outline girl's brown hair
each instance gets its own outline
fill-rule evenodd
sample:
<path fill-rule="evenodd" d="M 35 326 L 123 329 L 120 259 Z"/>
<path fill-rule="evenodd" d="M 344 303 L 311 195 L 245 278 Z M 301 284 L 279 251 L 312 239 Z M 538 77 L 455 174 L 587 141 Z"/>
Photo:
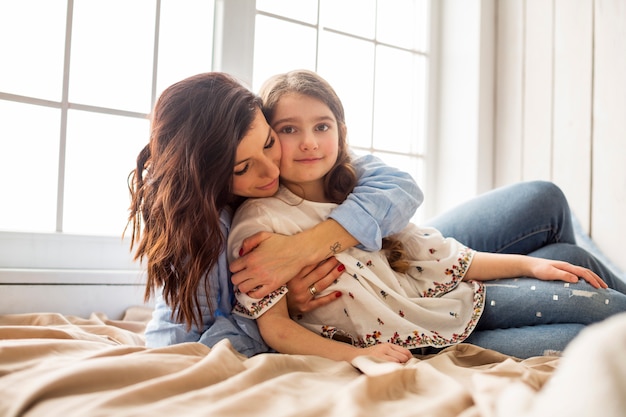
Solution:
<path fill-rule="evenodd" d="M 161 286 L 164 300 L 173 309 L 173 318 L 186 324 L 189 330 L 193 324 L 201 328 L 203 315 L 198 298 L 198 289 L 202 282 L 209 300 L 213 299 L 208 279 L 203 279 L 217 264 L 218 258 L 224 249 L 226 238 L 221 231 L 220 211 L 238 201 L 232 192 L 232 180 L 237 146 L 248 131 L 261 104 L 260 99 L 235 79 L 226 74 L 213 72 L 194 75 L 170 86 L 160 96 L 151 115 L 151 129 L 149 142 L 138 155 L 136 167 L 129 176 L 131 201 L 128 225 L 132 230 L 131 251 L 136 244 L 135 259 L 147 259 L 147 282 L 144 296 L 147 301 Z M 215 307 L 209 301 L 210 314 Z"/>
<path fill-rule="evenodd" d="M 347 139 L 347 130 L 344 107 L 336 92 L 326 80 L 313 71 L 305 70 L 295 70 L 286 73 L 273 76 L 264 83 L 259 94 L 263 102 L 263 111 L 267 120 L 271 125 L 273 120 L 276 106 L 280 99 L 285 95 L 294 93 L 308 96 L 321 101 L 331 110 L 337 122 L 339 129 L 338 154 L 337 161 L 324 179 L 324 190 L 327 198 L 331 201 L 338 204 L 342 203 L 353 190 L 357 183 L 357 177 L 351 162 Z M 382 244 L 387 257 L 392 268 L 399 272 L 406 272 L 409 268 L 402 243 L 396 239 L 384 238 Z"/>

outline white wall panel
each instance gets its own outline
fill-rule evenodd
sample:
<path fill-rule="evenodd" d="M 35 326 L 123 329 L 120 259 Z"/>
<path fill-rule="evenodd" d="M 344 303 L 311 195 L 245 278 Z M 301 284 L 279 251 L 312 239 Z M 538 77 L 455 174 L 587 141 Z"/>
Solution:
<path fill-rule="evenodd" d="M 619 0 L 595 0 L 595 48 L 593 122 L 593 151 L 592 155 L 593 177 L 591 221 L 591 232 L 598 245 L 622 270 L 626 270 L 626 261 L 623 248 L 626 231 L 626 44 L 626 2 Z"/>
<path fill-rule="evenodd" d="M 626 162 L 626 3 L 622 0 L 526 0 L 526 1 L 497 1 L 496 107 L 495 156 L 496 175 L 493 184 L 497 186 L 521 180 L 539 179 L 552 180 L 563 189 L 575 214 L 597 244 L 619 268 L 626 271 L 626 259 L 622 255 L 623 237 L 626 232 Z"/>
<path fill-rule="evenodd" d="M 554 135 L 553 180 L 562 188 L 569 200 L 572 209 L 578 217 L 584 229 L 589 231 L 591 172 L 591 134 L 592 72 L 593 4 L 592 0 L 555 0 L 554 94 Z"/>
<path fill-rule="evenodd" d="M 526 0 L 525 17 L 524 57 L 523 64 L 524 75 L 523 84 L 523 125 L 522 180 L 550 179 L 552 164 L 552 147 L 553 69 L 553 43 L 554 15 L 551 1 L 539 0 Z"/>
<path fill-rule="evenodd" d="M 496 62 L 495 120 L 494 185 L 500 186 L 521 180 L 522 141 L 523 89 L 523 31 L 524 3 L 519 1 L 500 1 L 497 3 Z"/>

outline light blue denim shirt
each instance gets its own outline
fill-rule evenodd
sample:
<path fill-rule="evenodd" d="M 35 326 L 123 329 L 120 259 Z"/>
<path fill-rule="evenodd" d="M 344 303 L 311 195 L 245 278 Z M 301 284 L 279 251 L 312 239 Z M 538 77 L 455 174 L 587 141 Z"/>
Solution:
<path fill-rule="evenodd" d="M 146 345 L 150 347 L 161 347 L 186 342 L 199 342 L 211 347 L 224 338 L 228 338 L 235 349 L 247 356 L 252 356 L 269 350 L 260 335 L 255 321 L 235 315 L 231 313 L 234 301 L 233 287 L 225 250 L 220 255 L 216 266 L 205 276 L 209 281 L 209 286 L 212 290 L 212 303 L 214 307 L 214 315 L 210 313 L 209 300 L 202 284 L 198 287 L 198 297 L 202 313 L 202 328 L 193 325 L 188 332 L 185 324 L 176 321 L 172 316 L 172 309 L 168 306 L 160 293 L 157 296 L 151 321 L 147 325 L 145 333 Z M 220 217 L 220 226 L 224 236 L 228 236 L 232 217 L 230 210 L 222 210 Z"/>
<path fill-rule="evenodd" d="M 333 211 L 330 216 L 340 224 L 368 250 L 377 250 L 381 248 L 382 237 L 387 236 L 400 230 L 408 223 L 418 207 L 423 201 L 423 193 L 410 175 L 395 168 L 386 165 L 378 158 L 372 155 L 354 157 L 353 164 L 359 179 L 356 187 L 347 200 Z M 200 285 L 198 291 L 202 312 L 202 329 L 194 325 L 188 332 L 185 325 L 177 322 L 172 317 L 172 311 L 160 294 L 157 296 L 152 318 L 145 331 L 146 345 L 150 347 L 158 347 L 187 342 L 199 342 L 211 347 L 224 338 L 228 338 L 235 349 L 248 357 L 271 350 L 262 340 L 255 321 L 232 314 L 234 295 L 225 249 L 220 255 L 217 266 L 206 275 L 213 293 L 214 315 L 210 314 L 208 299 L 204 289 L 204 285 Z M 220 216 L 221 227 L 225 237 L 229 235 L 232 214 L 225 209 Z"/>
<path fill-rule="evenodd" d="M 352 163 L 357 175 L 358 181 L 353 191 L 344 202 L 331 213 L 330 217 L 338 222 L 358 241 L 363 249 L 371 251 L 381 250 L 382 238 L 398 232 L 404 228 L 414 215 L 417 209 L 423 203 L 423 193 L 410 174 L 389 166 L 384 163 L 378 158 L 370 154 L 358 157 L 352 154 Z"/>

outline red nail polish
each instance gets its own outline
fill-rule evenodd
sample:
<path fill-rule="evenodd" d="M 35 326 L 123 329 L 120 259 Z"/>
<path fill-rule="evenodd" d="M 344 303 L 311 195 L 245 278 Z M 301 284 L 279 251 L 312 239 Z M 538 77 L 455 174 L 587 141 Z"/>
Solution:
<path fill-rule="evenodd" d="M 342 293 L 340 292 L 336 292 L 335 294 L 336 298 L 340 298 L 342 295 Z"/>
<path fill-rule="evenodd" d="M 240 248 L 239 252 L 239 256 L 242 256 L 243 254 L 243 248 Z"/>
<path fill-rule="evenodd" d="M 345 266 L 342 264 L 340 264 L 337 268 L 338 271 L 341 272 L 345 270 Z"/>

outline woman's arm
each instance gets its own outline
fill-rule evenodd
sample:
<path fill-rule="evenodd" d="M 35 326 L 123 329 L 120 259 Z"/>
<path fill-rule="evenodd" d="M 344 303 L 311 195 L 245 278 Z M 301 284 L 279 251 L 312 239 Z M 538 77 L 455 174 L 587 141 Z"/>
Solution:
<path fill-rule="evenodd" d="M 384 164 L 381 160 L 372 154 L 360 156 L 353 155 L 353 166 L 357 174 L 358 181 L 353 191 L 343 203 L 330 213 L 329 217 L 335 220 L 360 243 L 363 249 L 370 251 L 381 250 L 382 238 L 398 232 L 408 224 L 423 201 L 423 193 L 410 174 Z"/>
<path fill-rule="evenodd" d="M 573 283 L 578 282 L 579 277 L 587 281 L 596 288 L 607 288 L 606 284 L 599 276 L 589 269 L 571 264 L 566 262 L 533 257 L 525 255 L 499 254 L 480 252 L 476 252 L 463 280 L 479 280 L 483 281 L 504 278 L 511 278 L 524 276 L 536 278 L 542 280 L 559 280 Z"/>
<path fill-rule="evenodd" d="M 345 343 L 336 341 L 317 335 L 301 326 L 289 318 L 286 301 L 283 296 L 276 304 L 257 319 L 259 329 L 263 338 L 267 344 L 280 353 L 293 354 L 316 355 L 339 361 L 352 361 L 355 357 L 367 355 L 377 357 L 387 361 L 404 363 L 409 360 L 412 356 L 409 350 L 393 344 L 385 343 L 362 349 Z"/>
<path fill-rule="evenodd" d="M 262 298 L 276 288 L 297 276 L 308 266 L 316 266 L 322 261 L 358 243 L 341 225 L 334 220 L 329 219 L 308 230 L 289 236 L 265 232 L 259 232 L 244 240 L 241 252 L 243 256 L 234 260 L 230 264 L 230 269 L 233 273 L 232 281 L 242 292 L 246 292 L 255 298 Z M 324 289 L 318 288 L 319 292 Z"/>
<path fill-rule="evenodd" d="M 231 262 L 230 269 L 233 273 L 232 281 L 243 292 L 249 292 L 256 288 L 258 289 L 250 294 L 256 298 L 262 298 L 297 275 L 305 267 L 315 265 L 341 251 L 361 243 L 366 249 L 375 250 L 380 248 L 382 238 L 400 230 L 408 223 L 423 200 L 423 194 L 410 175 L 387 165 L 373 155 L 365 155 L 354 160 L 354 166 L 359 178 L 357 185 L 346 201 L 332 212 L 329 219 L 306 231 L 290 236 L 262 233 L 251 236 L 243 242 L 240 252 L 243 256 Z M 303 288 L 307 288 L 316 282 L 311 275 Z M 325 289 L 320 282 L 319 292 Z"/>
<path fill-rule="evenodd" d="M 203 316 L 203 328 L 199 329 L 194 326 L 188 330 L 185 324 L 177 321 L 172 317 L 172 311 L 159 294 L 156 301 L 151 321 L 147 325 L 145 333 L 146 346 L 154 348 L 189 342 L 198 342 L 207 346 L 212 347 L 222 339 L 228 339 L 236 350 L 249 357 L 270 351 L 268 347 L 263 341 L 253 320 L 235 316 L 229 311 L 225 312 L 221 311 L 212 317 L 207 314 Z"/>

